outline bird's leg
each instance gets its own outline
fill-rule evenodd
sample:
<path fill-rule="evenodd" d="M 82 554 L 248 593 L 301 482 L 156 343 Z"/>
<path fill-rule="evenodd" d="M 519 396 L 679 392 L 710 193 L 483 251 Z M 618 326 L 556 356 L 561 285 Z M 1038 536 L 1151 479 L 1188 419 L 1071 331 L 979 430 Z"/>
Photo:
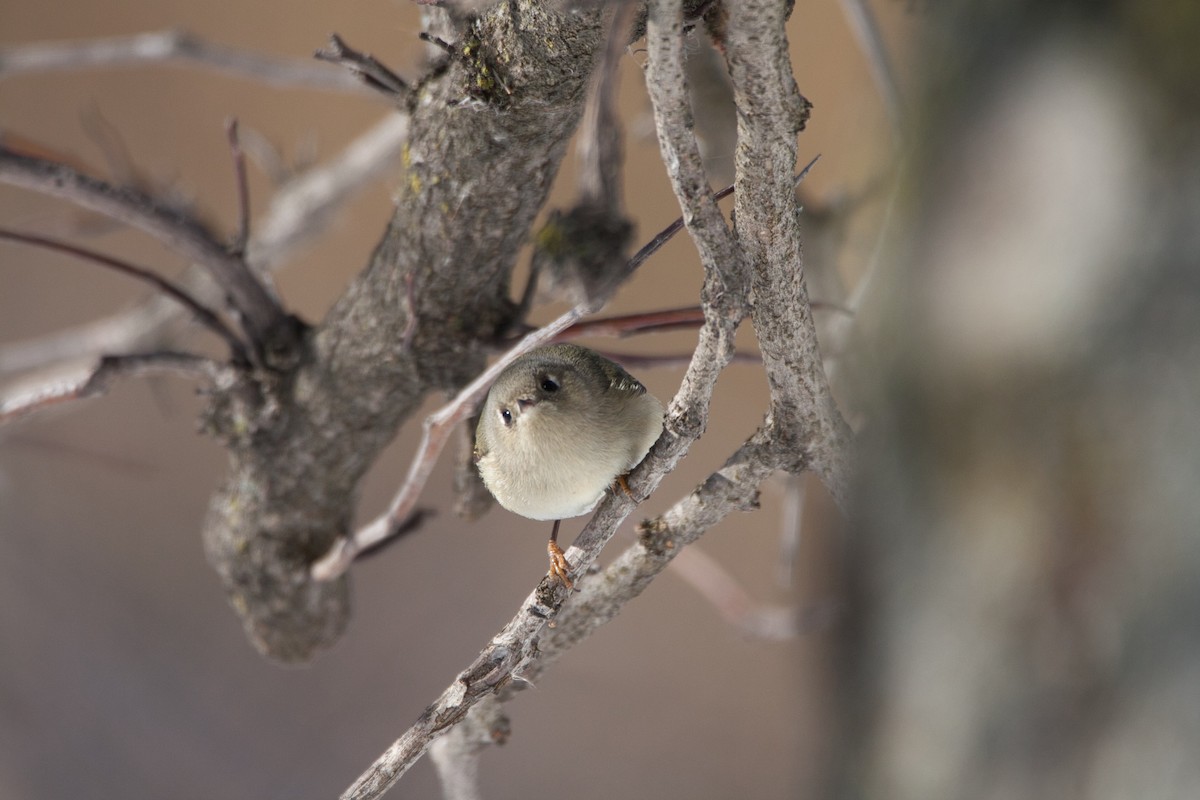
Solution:
<path fill-rule="evenodd" d="M 561 520 L 555 520 L 547 547 L 550 564 L 549 575 L 560 582 L 568 589 L 574 589 L 574 584 L 569 575 L 572 568 L 567 560 L 563 551 L 556 541 Z"/>
<path fill-rule="evenodd" d="M 614 480 L 612 489 L 615 494 L 617 488 L 621 489 L 627 497 L 633 499 L 633 494 L 628 484 L 628 473 L 618 475 Z"/>

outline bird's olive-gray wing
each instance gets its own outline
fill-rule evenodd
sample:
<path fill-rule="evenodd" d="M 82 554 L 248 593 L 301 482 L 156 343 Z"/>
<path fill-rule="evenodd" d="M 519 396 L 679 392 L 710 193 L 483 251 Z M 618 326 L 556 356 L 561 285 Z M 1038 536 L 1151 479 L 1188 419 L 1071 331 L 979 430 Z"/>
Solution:
<path fill-rule="evenodd" d="M 643 394 L 647 391 L 643 384 L 635 378 L 620 365 L 606 359 L 604 363 L 605 374 L 612 390 L 632 396 Z"/>

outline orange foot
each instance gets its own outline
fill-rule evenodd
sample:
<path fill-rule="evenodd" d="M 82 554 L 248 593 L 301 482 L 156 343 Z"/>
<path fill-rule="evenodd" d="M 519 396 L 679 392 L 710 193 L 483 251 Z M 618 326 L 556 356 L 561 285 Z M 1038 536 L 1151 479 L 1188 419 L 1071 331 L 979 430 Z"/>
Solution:
<path fill-rule="evenodd" d="M 563 551 L 556 541 L 550 540 L 547 547 L 550 564 L 549 575 L 554 579 L 559 581 L 569 590 L 574 588 L 574 584 L 569 575 L 572 568 L 567 560 Z"/>
<path fill-rule="evenodd" d="M 633 498 L 633 494 L 627 482 L 628 474 L 621 474 L 616 477 L 614 481 L 614 491 L 618 487 L 622 490 L 627 497 Z"/>

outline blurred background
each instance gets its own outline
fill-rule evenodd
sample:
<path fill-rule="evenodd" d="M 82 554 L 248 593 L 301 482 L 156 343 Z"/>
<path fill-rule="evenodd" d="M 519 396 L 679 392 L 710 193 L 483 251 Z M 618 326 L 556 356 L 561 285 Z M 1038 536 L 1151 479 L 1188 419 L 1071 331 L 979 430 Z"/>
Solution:
<path fill-rule="evenodd" d="M 806 271 L 835 388 L 862 441 L 861 517 L 846 524 L 814 481 L 777 478 L 764 487 L 761 511 L 728 519 L 698 544 L 763 610 L 737 623 L 673 571 L 508 706 L 514 735 L 482 760 L 486 797 L 672 797 L 1191 797 L 1200 781 L 1193 753 L 1200 738 L 1200 512 L 1197 508 L 1200 384 L 1198 70 L 1186 43 L 1196 41 L 1198 15 L 1182 3 L 1022 4 L 957 17 L 901 2 L 872 3 L 902 102 L 892 104 L 844 10 L 856 4 L 798 0 L 788 29 L 797 82 L 814 107 L 799 159 L 822 158 L 803 185 Z M 0 429 L 0 796 L 331 797 L 342 791 L 434 699 L 514 612 L 544 571 L 544 529 L 497 509 L 471 525 L 453 516 L 450 458 L 439 466 L 425 498 L 440 513 L 418 532 L 353 569 L 354 618 L 342 643 L 308 667 L 284 669 L 261 658 L 247 642 L 202 551 L 199 533 L 209 496 L 224 472 L 222 449 L 194 431 L 201 401 L 185 381 L 121 381 L 109 394 Z M 156 65 L 0 76 L 0 130 L 112 175 L 124 164 L 232 234 L 238 208 L 223 123 L 230 115 L 274 145 L 288 164 L 323 163 L 388 113 L 370 96 L 273 87 L 196 68 Z M 0 46 L 182 28 L 212 42 L 304 59 L 334 31 L 408 77 L 420 70 L 419 16 L 409 3 L 362 0 L 352 5 L 127 0 L 0 7 Z M 80 262 L 0 242 L 0 350 L 130 308 L 146 296 L 139 286 Z M 379 240 L 401 168 L 392 164 L 276 276 L 283 298 L 307 320 L 318 321 Z M 739 363 L 719 383 L 707 434 L 609 547 L 630 543 L 629 524 L 662 511 L 716 468 L 760 422 L 768 399 L 760 367 Z M 75 240 L 176 276 L 185 265 L 145 238 L 38 195 L 0 186 L 0 225 Z M 625 59 L 622 83 L 629 209 L 643 242 L 679 214 L 659 159 L 636 50 Z M 610 304 L 612 314 L 695 304 L 702 274 L 690 242 L 678 236 Z M 698 125 L 718 184 L 730 178 L 729 115 L 702 42 L 692 43 Z M 369 476 L 359 519 L 379 512 L 401 479 L 420 430 L 414 418 Z M 618 352 L 689 353 L 692 332 L 593 344 Z M 391 793 L 397 797 L 438 797 L 434 769 L 422 760 Z M 680 369 L 637 371 L 664 401 L 678 388 Z M 261 170 L 250 170 L 253 209 L 261 214 L 275 187 Z M 574 166 L 567 160 L 550 205 L 571 202 Z"/>

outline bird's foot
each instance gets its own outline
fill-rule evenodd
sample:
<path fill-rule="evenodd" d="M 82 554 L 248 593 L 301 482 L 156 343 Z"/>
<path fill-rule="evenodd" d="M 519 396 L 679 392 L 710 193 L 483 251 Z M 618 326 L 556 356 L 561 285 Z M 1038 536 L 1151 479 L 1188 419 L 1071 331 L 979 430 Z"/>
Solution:
<path fill-rule="evenodd" d="M 549 540 L 547 548 L 550 564 L 550 568 L 548 573 L 551 578 L 560 582 L 569 590 L 574 588 L 574 584 L 569 574 L 572 568 L 566 558 L 563 549 L 553 540 Z"/>

